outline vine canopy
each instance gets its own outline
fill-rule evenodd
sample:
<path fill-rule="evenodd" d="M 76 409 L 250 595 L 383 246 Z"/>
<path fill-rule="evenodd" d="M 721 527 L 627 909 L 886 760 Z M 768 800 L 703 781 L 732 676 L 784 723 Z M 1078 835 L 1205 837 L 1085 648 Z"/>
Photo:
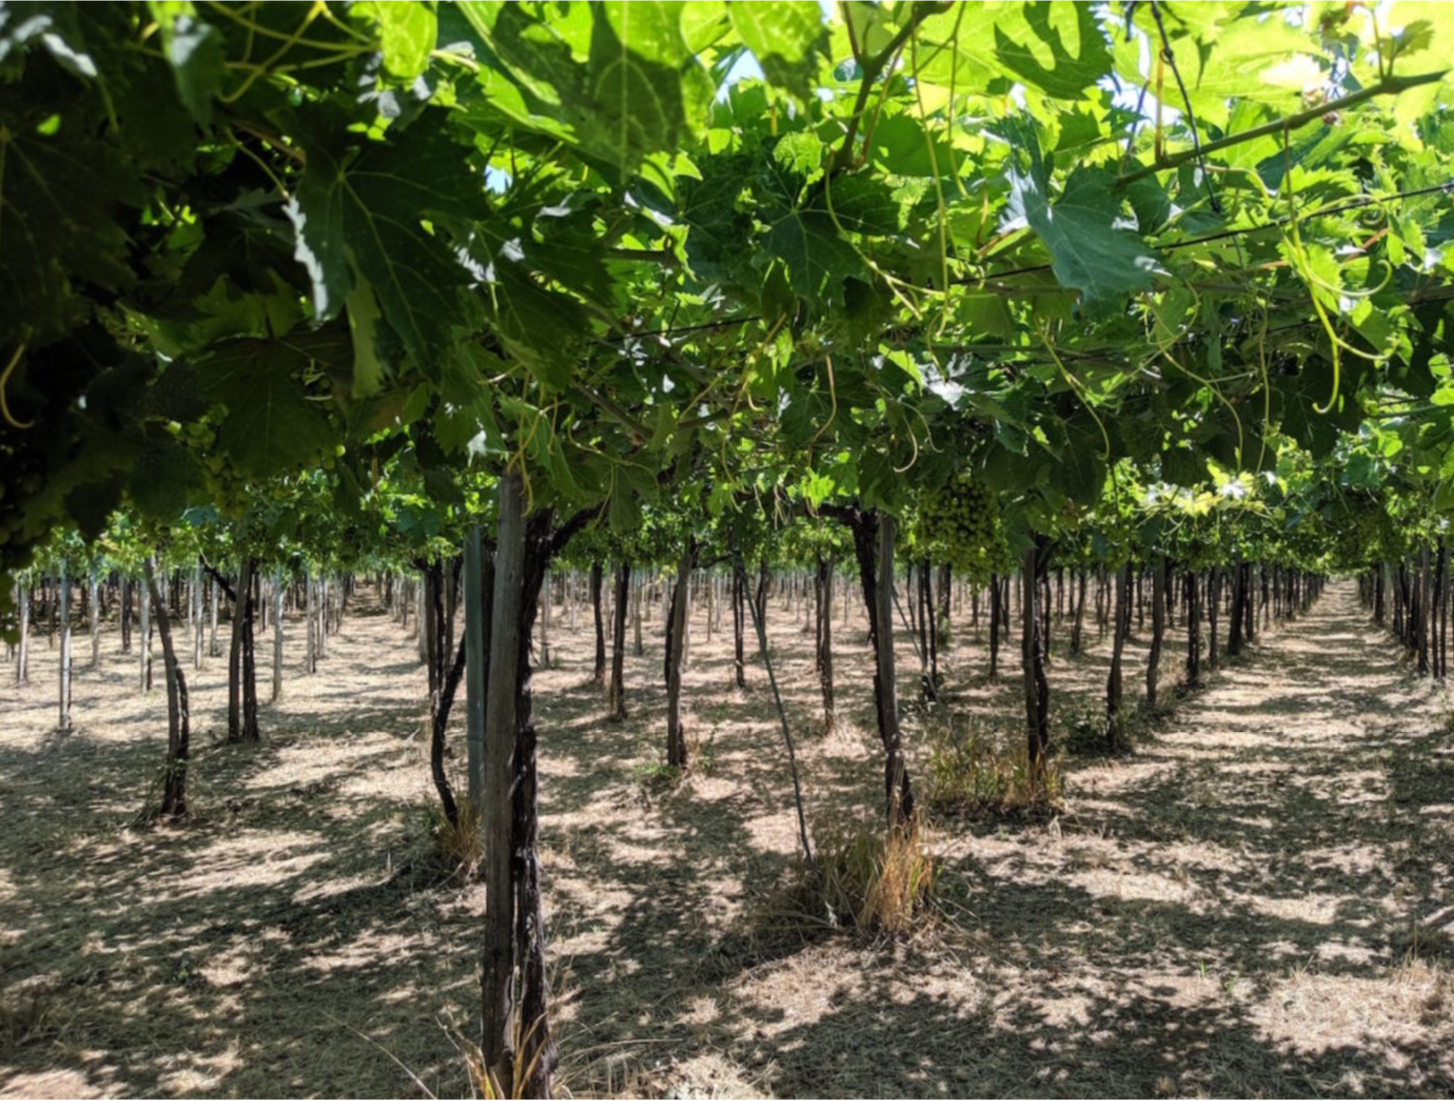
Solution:
<path fill-rule="evenodd" d="M 54 528 L 97 534 L 121 504 L 168 523 L 201 503 L 239 512 L 265 487 L 317 476 L 354 511 L 378 505 L 381 471 L 405 453 L 426 488 L 457 468 L 524 471 L 535 506 L 599 507 L 619 533 L 688 479 L 706 480 L 705 507 L 718 513 L 775 493 L 809 508 L 848 498 L 898 511 L 969 476 L 998 496 L 1011 539 L 1067 525 L 1131 468 L 1146 485 L 1204 487 L 1216 472 L 1275 474 L 1292 449 L 1328 463 L 1360 456 L 1358 493 L 1395 485 L 1438 511 L 1454 503 L 1454 389 L 1448 365 L 1450 80 L 1440 61 L 1454 40 L 1454 12 L 1437 3 L 841 3 L 827 11 L 814 0 L 407 4 L 312 2 L 0 4 L 0 569 L 20 569 Z"/>

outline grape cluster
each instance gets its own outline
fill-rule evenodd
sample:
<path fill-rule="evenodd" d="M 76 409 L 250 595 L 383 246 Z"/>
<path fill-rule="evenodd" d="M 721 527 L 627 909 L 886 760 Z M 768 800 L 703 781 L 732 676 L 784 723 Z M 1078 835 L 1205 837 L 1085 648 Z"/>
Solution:
<path fill-rule="evenodd" d="M 984 568 L 994 555 L 999 539 L 999 509 L 997 499 L 983 483 L 966 474 L 959 474 L 941 489 L 924 494 L 920 502 L 919 515 L 921 539 L 938 551 L 954 571 L 969 572 Z"/>
<path fill-rule="evenodd" d="M 179 437 L 200 467 L 207 497 L 221 515 L 231 518 L 242 517 L 254 503 L 254 488 L 236 471 L 226 455 L 217 446 L 218 428 L 209 417 L 184 423 L 179 426 Z"/>
<path fill-rule="evenodd" d="M 246 514 L 254 503 L 252 487 L 228 467 L 204 472 L 203 480 L 208 497 L 219 514 L 227 518 L 236 519 Z"/>
<path fill-rule="evenodd" d="M 1401 550 L 1394 523 L 1382 507 L 1371 504 L 1357 509 L 1338 533 L 1337 546 L 1338 555 L 1349 567 L 1360 567 L 1370 562 L 1399 557 Z"/>

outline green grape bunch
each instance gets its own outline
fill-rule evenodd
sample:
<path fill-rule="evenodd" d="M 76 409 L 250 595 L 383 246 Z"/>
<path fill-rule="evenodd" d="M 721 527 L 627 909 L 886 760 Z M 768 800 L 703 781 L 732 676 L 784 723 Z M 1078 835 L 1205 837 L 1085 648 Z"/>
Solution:
<path fill-rule="evenodd" d="M 928 546 L 935 548 L 953 570 L 966 572 L 983 569 L 992 558 L 999 539 L 1000 517 L 998 500 L 984 484 L 968 473 L 959 473 L 943 488 L 927 492 L 921 497 L 919 512 L 920 536 Z"/>
<path fill-rule="evenodd" d="M 1383 508 L 1375 505 L 1368 505 L 1356 509 L 1337 533 L 1335 544 L 1336 555 L 1346 565 L 1354 568 L 1399 555 L 1398 541 L 1392 520 Z"/>

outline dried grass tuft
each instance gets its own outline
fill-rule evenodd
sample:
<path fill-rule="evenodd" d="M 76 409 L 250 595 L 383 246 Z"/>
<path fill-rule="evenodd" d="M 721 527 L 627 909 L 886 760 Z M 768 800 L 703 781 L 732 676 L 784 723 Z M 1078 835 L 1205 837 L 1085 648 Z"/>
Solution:
<path fill-rule="evenodd" d="M 0 1052 L 13 1051 L 26 1044 L 53 1038 L 60 1032 L 55 1003 L 50 993 L 43 989 L 31 989 L 13 992 L 8 996 L 0 996 Z"/>
<path fill-rule="evenodd" d="M 1064 801 L 1064 782 L 1057 757 L 1052 756 L 1031 764 L 1027 746 L 1021 743 L 1011 748 L 1004 739 L 950 721 L 931 733 L 927 772 L 929 804 L 938 811 L 971 815 L 1035 815 L 1062 809 Z"/>
<path fill-rule="evenodd" d="M 464 1061 L 475 1097 L 491 1100 L 508 1098 L 515 1099 L 531 1096 L 527 1092 L 528 1080 L 537 1068 L 537 1063 L 544 1053 L 538 1050 L 527 1058 L 529 1043 L 537 1024 L 525 1029 L 517 1013 L 514 1020 L 512 1045 L 514 1056 L 510 1070 L 511 1080 L 508 1084 L 501 1081 L 486 1064 L 480 1047 L 453 1028 L 451 1039 Z"/>
<path fill-rule="evenodd" d="M 1418 962 L 1454 961 L 1454 938 L 1440 930 L 1415 922 L 1405 929 L 1400 930 L 1393 935 L 1390 946 L 1393 957 L 1398 964 L 1406 967 Z"/>
<path fill-rule="evenodd" d="M 770 912 L 852 929 L 870 936 L 908 937 L 931 924 L 936 914 L 935 893 L 940 868 L 918 824 L 906 828 L 846 830 L 838 826 L 818 830 L 816 874 L 804 864 L 800 879 L 787 890 L 787 897 L 769 901 Z"/>
<path fill-rule="evenodd" d="M 482 857 L 480 812 L 467 797 L 457 803 L 458 822 L 450 823 L 438 802 L 432 801 L 420 809 L 418 832 L 421 838 L 415 845 L 415 856 L 406 861 L 403 869 L 422 877 L 425 884 L 468 883 L 476 877 Z"/>

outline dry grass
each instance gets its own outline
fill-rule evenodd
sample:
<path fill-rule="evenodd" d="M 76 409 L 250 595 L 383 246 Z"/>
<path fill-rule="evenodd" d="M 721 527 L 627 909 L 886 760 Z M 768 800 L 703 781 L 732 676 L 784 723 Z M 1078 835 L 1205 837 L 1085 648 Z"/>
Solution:
<path fill-rule="evenodd" d="M 52 1039 L 60 1033 L 59 1017 L 53 991 L 36 987 L 33 983 L 29 988 L 0 994 L 0 1053 L 18 1049 L 27 1044 L 38 1043 Z"/>
<path fill-rule="evenodd" d="M 798 880 L 782 898 L 772 898 L 762 916 L 768 919 L 783 913 L 811 922 L 825 921 L 832 927 L 846 926 L 868 936 L 906 937 L 925 928 L 934 918 L 938 862 L 920 827 L 850 830 L 831 823 L 814 831 L 818 839 L 815 867 L 802 866 Z"/>
<path fill-rule="evenodd" d="M 462 1058 L 468 1072 L 472 1096 L 485 1099 L 516 1099 L 526 1097 L 529 1079 L 535 1072 L 544 1053 L 540 1050 L 527 1055 L 526 1044 L 535 1033 L 538 1023 L 525 1028 L 517 1017 L 513 1026 L 513 1057 L 509 1070 L 509 1083 L 502 1081 L 486 1063 L 481 1048 L 455 1029 L 451 1038 Z"/>
<path fill-rule="evenodd" d="M 931 729 L 927 765 L 929 803 L 937 812 L 961 815 L 1011 815 L 1046 816 L 1064 806 L 1064 780 L 1058 757 L 1050 756 L 1031 764 L 1023 735 L 1007 736 L 979 729 L 965 720 L 950 719 Z"/>
<path fill-rule="evenodd" d="M 482 855 L 482 847 L 480 827 L 480 809 L 467 797 L 461 797 L 457 803 L 457 820 L 451 824 L 438 802 L 430 802 L 424 810 L 425 828 L 428 841 L 429 861 L 438 869 L 443 881 L 465 882 L 475 877 Z"/>

